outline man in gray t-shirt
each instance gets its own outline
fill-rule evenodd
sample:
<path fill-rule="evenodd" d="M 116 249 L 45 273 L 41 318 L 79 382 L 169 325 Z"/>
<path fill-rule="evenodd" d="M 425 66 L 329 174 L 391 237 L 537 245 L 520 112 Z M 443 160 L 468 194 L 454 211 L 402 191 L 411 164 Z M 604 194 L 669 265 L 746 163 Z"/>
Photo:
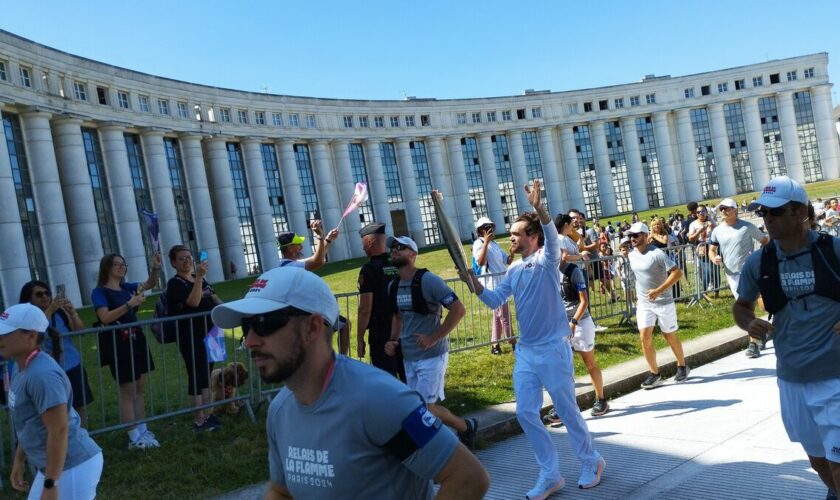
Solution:
<path fill-rule="evenodd" d="M 416 243 L 407 236 L 389 237 L 386 243 L 391 250 L 391 262 L 398 270 L 398 277 L 389 286 L 389 294 L 394 302 L 394 314 L 391 332 L 391 340 L 385 345 L 385 352 L 393 356 L 398 346 L 402 349 L 407 385 L 419 393 L 432 413 L 458 432 L 463 443 L 472 449 L 478 422 L 473 418 L 465 419 L 458 417 L 438 403 L 444 399 L 445 374 L 448 363 L 449 334 L 453 331 L 465 313 L 464 305 L 441 278 L 424 269 L 419 269 L 415 266 L 418 250 Z M 443 307 L 449 311 L 441 324 L 441 315 Z"/>
<path fill-rule="evenodd" d="M 736 300 L 738 299 L 738 285 L 742 269 L 749 255 L 753 252 L 756 241 L 763 245 L 767 243 L 768 237 L 752 223 L 739 219 L 737 204 L 734 200 L 727 198 L 718 203 L 719 210 L 723 217 L 723 223 L 714 228 L 709 239 L 709 257 L 714 264 L 723 266 L 728 285 Z M 760 356 L 760 345 L 764 342 L 750 337 L 750 342 L 745 352 L 747 358 L 756 358 Z"/>
<path fill-rule="evenodd" d="M 416 393 L 381 369 L 335 354 L 332 347 L 333 327 L 338 318 L 338 304 L 324 281 L 312 273 L 296 267 L 286 266 L 271 270 L 261 275 L 243 299 L 217 306 L 212 313 L 214 324 L 227 329 L 243 326 L 246 345 L 263 381 L 286 384 L 271 403 L 266 422 L 269 450 L 270 483 L 266 498 L 332 499 L 337 498 L 429 499 L 434 496 L 433 479 L 440 484 L 439 495 L 481 498 L 489 484 L 489 478 L 480 463 L 428 409 Z"/>

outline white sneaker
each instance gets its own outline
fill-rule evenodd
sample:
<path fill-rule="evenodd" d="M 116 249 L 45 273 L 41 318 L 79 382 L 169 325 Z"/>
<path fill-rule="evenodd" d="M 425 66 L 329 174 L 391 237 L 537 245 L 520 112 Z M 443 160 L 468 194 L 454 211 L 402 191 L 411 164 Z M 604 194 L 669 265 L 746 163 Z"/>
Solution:
<path fill-rule="evenodd" d="M 597 486 L 600 482 L 602 473 L 606 465 L 606 462 L 602 456 L 596 463 L 590 466 L 582 468 L 578 484 L 579 488 L 584 489 L 588 489 Z"/>
<path fill-rule="evenodd" d="M 594 329 L 596 333 L 597 332 L 602 332 L 608 330 L 608 327 L 596 324 Z"/>
<path fill-rule="evenodd" d="M 147 430 L 147 431 L 139 436 L 138 439 L 129 443 L 129 450 L 138 449 L 143 449 L 160 448 L 160 443 L 156 440 L 155 436 L 152 432 Z"/>
<path fill-rule="evenodd" d="M 543 500 L 550 496 L 553 493 L 563 488 L 565 484 L 565 481 L 563 477 L 555 478 L 544 478 L 540 477 L 536 484 L 526 495 L 526 499 L 533 500 Z"/>

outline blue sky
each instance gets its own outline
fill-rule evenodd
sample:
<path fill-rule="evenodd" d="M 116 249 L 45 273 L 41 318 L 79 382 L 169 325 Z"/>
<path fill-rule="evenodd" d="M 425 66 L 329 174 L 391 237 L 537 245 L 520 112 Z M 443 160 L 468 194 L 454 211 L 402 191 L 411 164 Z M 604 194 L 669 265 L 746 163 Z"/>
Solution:
<path fill-rule="evenodd" d="M 708 0 L 701 2 L 663 1 L 437 1 L 237 1 L 146 0 L 142 2 L 106 0 L 36 0 L 32 2 L 4 2 L 0 28 L 61 50 L 104 62 L 175 79 L 244 90 L 308 96 L 365 99 L 401 99 L 403 95 L 442 98 L 477 97 L 521 94 L 524 89 L 572 90 L 639 81 L 645 74 L 684 75 L 822 51 L 830 52 L 830 81 L 840 83 L 840 1 Z M 834 88 L 834 103 L 838 103 L 840 92 Z"/>

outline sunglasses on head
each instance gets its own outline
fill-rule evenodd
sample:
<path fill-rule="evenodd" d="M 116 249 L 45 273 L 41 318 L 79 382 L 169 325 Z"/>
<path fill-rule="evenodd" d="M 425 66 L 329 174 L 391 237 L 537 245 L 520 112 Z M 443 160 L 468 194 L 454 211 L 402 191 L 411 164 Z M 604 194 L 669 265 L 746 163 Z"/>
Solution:
<path fill-rule="evenodd" d="M 781 206 L 776 208 L 760 207 L 755 211 L 755 215 L 759 217 L 765 217 L 769 215 L 776 217 L 781 216 L 785 214 L 787 205 Z"/>
<path fill-rule="evenodd" d="M 266 337 L 271 335 L 288 324 L 292 317 L 310 316 L 312 314 L 293 307 L 288 307 L 276 311 L 242 318 L 241 323 L 243 334 L 247 335 L 251 330 L 259 337 Z"/>
<path fill-rule="evenodd" d="M 35 291 L 33 295 L 38 298 L 51 297 L 51 292 L 49 291 Z"/>

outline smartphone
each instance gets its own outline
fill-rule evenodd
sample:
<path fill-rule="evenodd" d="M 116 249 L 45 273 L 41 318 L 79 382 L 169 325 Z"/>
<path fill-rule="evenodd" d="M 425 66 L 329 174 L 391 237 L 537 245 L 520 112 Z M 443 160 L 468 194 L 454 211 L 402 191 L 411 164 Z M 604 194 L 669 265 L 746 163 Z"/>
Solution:
<path fill-rule="evenodd" d="M 199 255 L 199 262 L 202 262 L 207 260 L 208 259 L 208 255 L 206 250 L 202 250 Z"/>
<path fill-rule="evenodd" d="M 64 284 L 60 284 L 56 286 L 56 290 L 55 297 L 57 299 L 64 299 L 66 295 L 66 285 Z"/>

